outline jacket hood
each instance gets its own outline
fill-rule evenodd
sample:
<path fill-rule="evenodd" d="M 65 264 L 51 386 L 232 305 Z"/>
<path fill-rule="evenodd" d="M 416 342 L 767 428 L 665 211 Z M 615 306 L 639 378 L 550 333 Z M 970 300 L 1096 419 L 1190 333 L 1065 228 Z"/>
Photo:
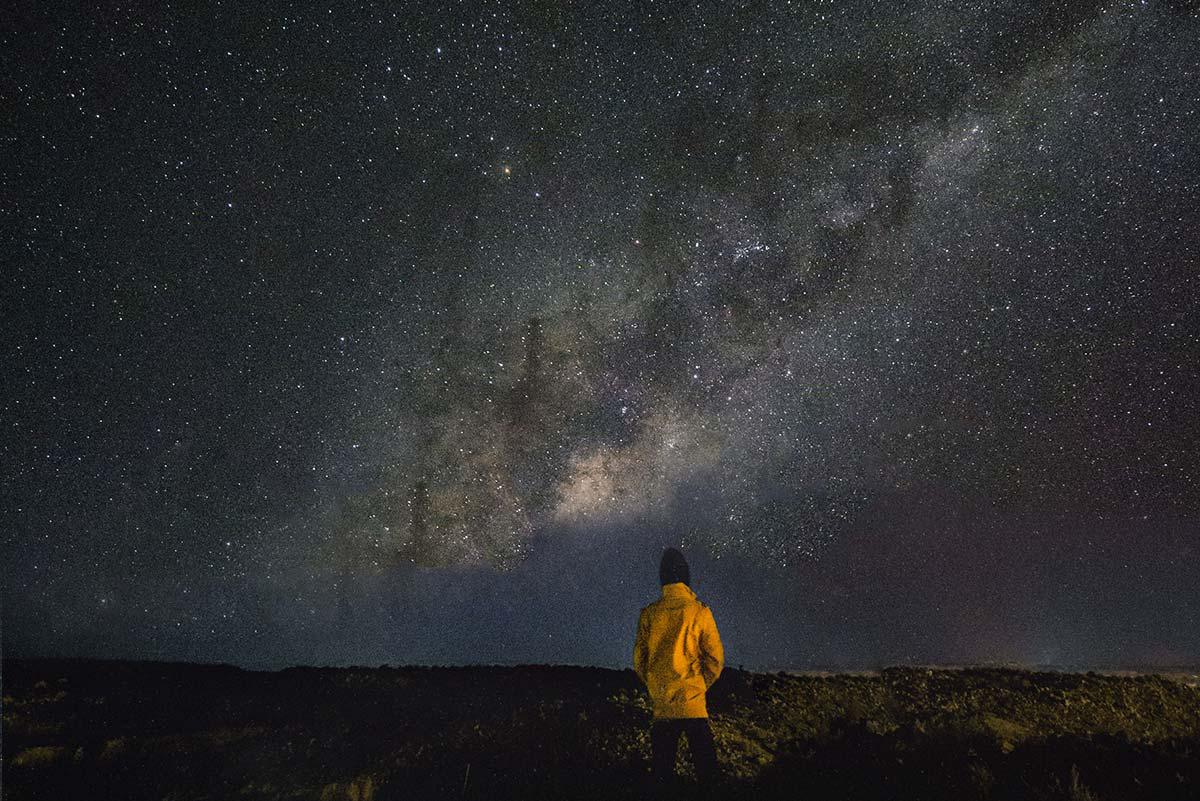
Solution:
<path fill-rule="evenodd" d="M 689 602 L 697 600 L 697 595 L 688 585 L 682 582 L 676 582 L 663 585 L 661 595 L 662 600 L 668 602 Z"/>

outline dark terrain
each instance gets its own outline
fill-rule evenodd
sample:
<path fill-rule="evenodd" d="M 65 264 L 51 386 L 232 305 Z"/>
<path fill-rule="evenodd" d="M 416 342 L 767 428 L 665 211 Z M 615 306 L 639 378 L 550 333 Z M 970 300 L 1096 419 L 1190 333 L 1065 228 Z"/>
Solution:
<path fill-rule="evenodd" d="M 649 706 L 632 672 L 578 667 L 366 668 L 250 672 L 227 666 L 73 660 L 6 660 L 3 664 L 3 798 L 12 800 L 81 798 L 182 799 L 622 798 L 647 797 Z M 712 724 L 727 781 L 714 792 L 715 797 L 822 799 L 1033 799 L 1193 801 L 1200 797 L 1200 689 L 1195 675 L 1097 675 L 982 668 L 955 670 L 897 668 L 866 675 L 784 675 L 727 670 L 710 693 Z M 681 764 L 683 793 L 695 793 Z"/>

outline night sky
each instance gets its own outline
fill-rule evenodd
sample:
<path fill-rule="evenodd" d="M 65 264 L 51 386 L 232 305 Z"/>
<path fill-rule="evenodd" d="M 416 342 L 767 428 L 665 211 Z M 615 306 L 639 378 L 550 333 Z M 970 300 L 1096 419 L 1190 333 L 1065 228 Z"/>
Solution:
<path fill-rule="evenodd" d="M 458 6 L 190 3 L 10 12 L 3 28 L 3 284 L 3 654 L 224 661 L 246 666 L 545 662 L 629 666 L 638 610 L 657 596 L 660 549 L 678 544 L 692 563 L 693 587 L 714 610 L 731 665 L 752 668 L 868 667 L 901 663 L 1015 662 L 1064 666 L 1163 666 L 1200 664 L 1200 3 L 1192 2 L 778 2 L 743 4 L 472 3 Z"/>

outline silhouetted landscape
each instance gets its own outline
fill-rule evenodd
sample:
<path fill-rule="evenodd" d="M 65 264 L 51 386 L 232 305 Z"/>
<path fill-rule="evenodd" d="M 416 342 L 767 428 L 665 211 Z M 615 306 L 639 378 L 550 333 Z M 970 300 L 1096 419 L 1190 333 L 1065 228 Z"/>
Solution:
<path fill-rule="evenodd" d="M 3 667 L 3 797 L 10 800 L 79 798 L 246 799 L 553 798 L 640 798 L 652 793 L 648 780 L 648 701 L 632 671 L 570 666 L 305 668 L 260 673 L 223 665 L 78 660 L 5 660 Z M 709 693 L 709 708 L 725 780 L 716 797 L 832 799 L 1156 799 L 1200 798 L 1200 675 L 1184 671 L 1151 675 L 1043 672 L 1001 667 L 949 669 L 902 668 L 855 674 L 766 674 L 728 668 Z M 680 750 L 681 793 L 696 793 L 685 747 Z"/>

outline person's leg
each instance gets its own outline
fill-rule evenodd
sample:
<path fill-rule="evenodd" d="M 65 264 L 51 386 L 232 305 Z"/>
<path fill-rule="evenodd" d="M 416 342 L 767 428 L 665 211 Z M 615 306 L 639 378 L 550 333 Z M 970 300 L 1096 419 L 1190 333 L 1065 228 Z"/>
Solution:
<path fill-rule="evenodd" d="M 655 781 L 661 784 L 667 783 L 673 778 L 678 742 L 682 730 L 677 720 L 655 720 L 651 727 L 652 774 Z"/>
<path fill-rule="evenodd" d="M 719 769 L 713 736 L 708 718 L 693 718 L 686 721 L 686 734 L 691 752 L 697 777 L 701 783 L 709 783 L 719 778 Z"/>

